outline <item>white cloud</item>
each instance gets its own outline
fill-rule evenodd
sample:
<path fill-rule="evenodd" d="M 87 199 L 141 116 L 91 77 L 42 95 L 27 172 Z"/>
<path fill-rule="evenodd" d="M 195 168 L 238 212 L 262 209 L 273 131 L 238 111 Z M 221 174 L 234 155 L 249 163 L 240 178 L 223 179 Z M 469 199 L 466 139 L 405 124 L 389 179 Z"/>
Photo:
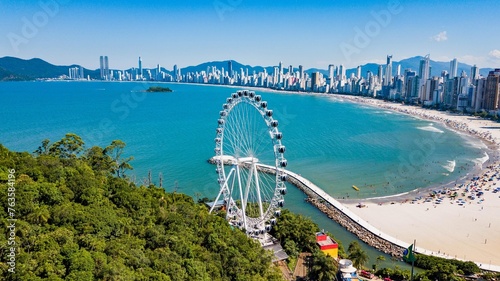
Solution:
<path fill-rule="evenodd" d="M 446 30 L 441 32 L 431 37 L 431 39 L 437 42 L 446 41 L 448 39 Z"/>
<path fill-rule="evenodd" d="M 500 59 L 500 50 L 496 49 L 493 50 L 489 52 L 489 56 L 496 59 Z"/>
<path fill-rule="evenodd" d="M 462 63 L 465 63 L 471 65 L 476 65 L 480 67 L 485 67 L 486 64 L 487 66 L 487 61 L 485 57 L 483 56 L 465 55 L 458 57 L 457 60 Z"/>

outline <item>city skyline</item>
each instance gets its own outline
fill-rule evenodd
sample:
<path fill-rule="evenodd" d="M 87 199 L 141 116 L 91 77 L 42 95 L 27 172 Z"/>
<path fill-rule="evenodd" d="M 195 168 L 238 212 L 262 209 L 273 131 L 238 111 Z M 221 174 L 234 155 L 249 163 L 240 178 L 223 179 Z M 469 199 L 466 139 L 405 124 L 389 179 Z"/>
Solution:
<path fill-rule="evenodd" d="M 430 53 L 437 61 L 449 61 L 455 58 L 460 62 L 484 68 L 496 68 L 500 63 L 500 38 L 491 35 L 488 25 L 495 21 L 497 1 L 491 1 L 454 3 L 450 1 L 409 3 L 394 1 L 359 1 L 354 4 L 347 1 L 317 1 L 313 3 L 294 1 L 267 3 L 260 1 L 238 1 L 218 0 L 192 4 L 179 1 L 149 1 L 147 6 L 127 1 L 108 1 L 104 3 L 82 3 L 66 0 L 44 0 L 33 3 L 11 1 L 0 3 L 0 24 L 5 27 L 0 42 L 0 56 L 11 56 L 26 59 L 37 57 L 62 65 L 76 63 L 90 69 L 99 69 L 99 61 L 95 59 L 104 54 L 108 54 L 111 68 L 123 69 L 136 64 L 138 56 L 142 58 L 144 68 L 154 68 L 159 64 L 171 70 L 175 63 L 180 68 L 206 61 L 235 60 L 254 65 L 273 65 L 279 60 L 295 66 L 303 65 L 307 68 L 325 68 L 330 64 L 341 65 L 350 68 L 370 62 L 385 64 L 384 56 L 391 53 L 394 58 L 405 58 Z"/>

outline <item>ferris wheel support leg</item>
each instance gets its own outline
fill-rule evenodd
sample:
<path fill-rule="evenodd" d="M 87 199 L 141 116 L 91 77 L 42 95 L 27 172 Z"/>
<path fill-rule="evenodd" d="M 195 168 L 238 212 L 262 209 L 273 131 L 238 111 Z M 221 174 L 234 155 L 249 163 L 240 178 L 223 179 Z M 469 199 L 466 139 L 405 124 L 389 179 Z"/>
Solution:
<path fill-rule="evenodd" d="M 210 209 L 209 213 L 211 213 L 215 207 L 216 203 L 219 199 L 223 192 L 227 189 L 228 189 L 227 182 L 227 181 L 223 183 L 223 185 L 220 190 L 218 195 L 215 200 L 214 203 Z M 230 178 L 232 173 L 233 173 L 234 169 L 232 169 L 228 175 L 227 179 L 228 178 Z"/>
<path fill-rule="evenodd" d="M 246 206 L 242 203 L 244 203 L 244 199 L 242 189 L 241 182 L 241 178 L 240 173 L 239 166 L 236 166 L 236 174 L 238 179 L 238 183 L 240 195 L 240 199 L 242 204 L 242 214 L 244 226 L 246 231 L 248 231 L 246 215 Z"/>
<path fill-rule="evenodd" d="M 210 214 L 213 210 L 221 195 L 223 191 L 223 189 L 221 188 L 219 193 L 214 202 L 213 203 L 212 207 L 211 207 L 209 212 Z"/>

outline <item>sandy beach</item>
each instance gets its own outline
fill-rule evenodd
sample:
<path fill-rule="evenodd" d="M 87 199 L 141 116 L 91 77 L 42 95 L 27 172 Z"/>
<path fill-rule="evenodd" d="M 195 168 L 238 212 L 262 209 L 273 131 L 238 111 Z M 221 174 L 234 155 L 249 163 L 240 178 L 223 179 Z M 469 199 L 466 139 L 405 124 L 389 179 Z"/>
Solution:
<path fill-rule="evenodd" d="M 412 244 L 415 239 L 417 252 L 474 261 L 487 270 L 491 264 L 491 269 L 500 268 L 500 182 L 500 165 L 495 155 L 490 155 L 490 161 L 484 164 L 477 178 L 470 176 L 464 184 L 448 187 L 437 187 L 415 194 L 376 199 L 366 199 L 341 202 L 354 213 L 381 231 L 398 239 Z M 334 95 L 333 98 L 342 99 L 399 112 L 419 118 L 442 123 L 459 132 L 468 134 L 481 139 L 491 148 L 498 150 L 500 142 L 500 124 L 492 121 L 470 116 L 456 114 L 370 99 L 352 96 Z"/>

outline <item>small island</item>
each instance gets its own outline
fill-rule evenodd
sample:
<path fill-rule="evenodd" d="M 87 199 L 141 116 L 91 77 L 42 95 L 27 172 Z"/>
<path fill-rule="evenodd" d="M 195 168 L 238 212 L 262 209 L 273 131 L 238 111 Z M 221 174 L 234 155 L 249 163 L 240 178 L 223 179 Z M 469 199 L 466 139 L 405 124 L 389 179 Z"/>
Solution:
<path fill-rule="evenodd" d="M 173 92 L 170 88 L 166 87 L 154 86 L 156 87 L 150 87 L 145 91 L 148 92 Z"/>

